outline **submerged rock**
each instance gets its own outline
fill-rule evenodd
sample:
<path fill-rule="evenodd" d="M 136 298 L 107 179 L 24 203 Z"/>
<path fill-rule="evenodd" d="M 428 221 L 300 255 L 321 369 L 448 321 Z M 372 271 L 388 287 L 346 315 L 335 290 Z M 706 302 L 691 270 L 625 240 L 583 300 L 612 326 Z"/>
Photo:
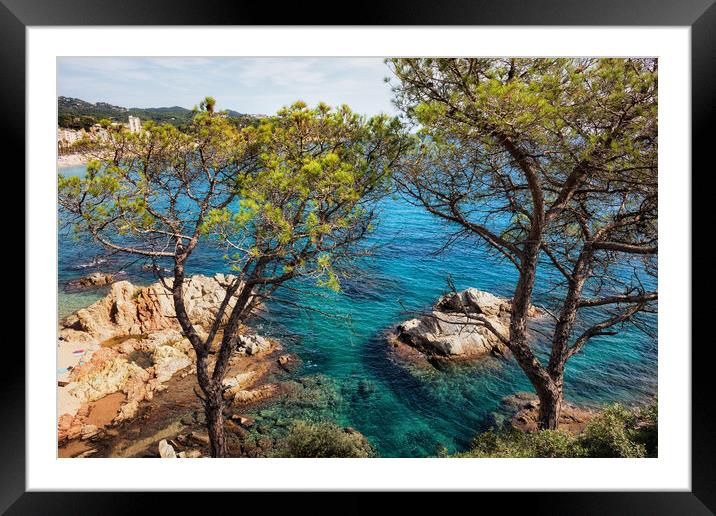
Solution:
<path fill-rule="evenodd" d="M 405 322 L 397 326 L 394 337 L 398 341 L 408 345 L 429 356 L 436 356 L 450 358 L 470 358 L 492 353 L 504 354 L 506 348 L 497 335 L 480 319 L 484 319 L 496 330 L 504 336 L 509 336 L 511 301 L 473 288 L 446 295 L 440 298 L 429 314 Z M 531 307 L 529 312 L 530 318 L 541 314 L 538 309 Z"/>
<path fill-rule="evenodd" d="M 278 357 L 277 362 L 280 367 L 285 371 L 290 373 L 294 371 L 298 367 L 297 361 L 293 355 L 285 354 Z"/>

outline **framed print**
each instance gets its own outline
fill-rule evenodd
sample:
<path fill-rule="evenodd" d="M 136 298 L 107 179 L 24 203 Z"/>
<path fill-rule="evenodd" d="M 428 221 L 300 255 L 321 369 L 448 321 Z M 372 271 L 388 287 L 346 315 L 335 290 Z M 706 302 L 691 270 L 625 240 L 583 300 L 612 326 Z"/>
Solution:
<path fill-rule="evenodd" d="M 25 133 L 26 243 L 26 334 L 24 354 L 15 346 L 7 387 L 3 506 L 9 513 L 127 511 L 121 491 L 465 491 L 510 498 L 533 512 L 710 514 L 715 509 L 712 406 L 706 381 L 711 352 L 691 326 L 703 309 L 692 293 L 692 271 L 708 271 L 708 253 L 692 253 L 692 222 L 700 222 L 696 171 L 705 159 L 713 106 L 716 9 L 710 1 L 574 4 L 567 2 L 458 2 L 437 8 L 413 2 L 360 10 L 349 25 L 293 16 L 257 5 L 125 4 L 2 0 L 3 107 L 15 148 Z"/>

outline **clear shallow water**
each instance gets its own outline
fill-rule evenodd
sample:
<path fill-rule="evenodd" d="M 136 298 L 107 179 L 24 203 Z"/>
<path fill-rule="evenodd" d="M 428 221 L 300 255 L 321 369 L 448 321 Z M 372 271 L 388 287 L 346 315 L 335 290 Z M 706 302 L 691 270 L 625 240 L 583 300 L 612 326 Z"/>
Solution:
<path fill-rule="evenodd" d="M 315 295 L 301 296 L 301 302 L 335 315 L 330 316 L 275 302 L 270 303 L 267 315 L 253 322 L 259 331 L 279 338 L 287 349 L 300 357 L 304 366 L 295 374 L 316 379 L 322 394 L 315 399 L 286 400 L 266 409 L 281 417 L 315 419 L 329 417 L 366 435 L 382 457 L 410 457 L 434 455 L 439 444 L 451 452 L 465 450 L 474 434 L 492 425 L 502 397 L 532 388 L 513 360 L 486 359 L 476 364 L 457 364 L 439 368 L 411 366 L 396 358 L 385 340 L 385 331 L 435 302 L 438 296 L 447 290 L 446 278 L 450 275 L 458 289 L 473 287 L 510 297 L 516 274 L 510 265 L 498 262 L 472 241 L 461 241 L 439 255 L 434 254 L 443 244 L 451 228 L 398 198 L 384 201 L 381 216 L 368 244 L 377 246 L 371 257 L 362 259 L 343 282 L 343 293 L 335 294 L 310 288 Z M 656 392 L 657 352 L 655 339 L 629 327 L 616 336 L 595 339 L 567 364 L 566 396 L 573 401 L 590 404 L 620 401 L 627 403 L 639 402 Z M 150 283 L 152 279 L 131 256 L 109 255 L 91 243 L 59 234 L 59 314 L 61 318 L 101 297 L 105 292 L 65 293 L 64 283 L 95 270 L 122 271 L 126 278 L 139 283 Z M 188 267 L 190 274 L 224 272 L 221 253 L 195 252 Z M 62 173 L 82 174 L 85 167 L 62 168 Z M 297 294 L 284 291 L 280 296 L 297 302 Z M 656 332 L 656 318 L 649 322 Z M 108 261 L 97 265 L 98 256 Z"/>

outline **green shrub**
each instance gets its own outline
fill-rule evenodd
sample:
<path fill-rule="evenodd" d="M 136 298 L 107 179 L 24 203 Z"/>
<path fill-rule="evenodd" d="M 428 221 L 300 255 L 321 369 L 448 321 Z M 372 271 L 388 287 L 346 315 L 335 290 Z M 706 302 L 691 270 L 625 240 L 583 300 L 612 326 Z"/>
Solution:
<path fill-rule="evenodd" d="M 647 457 L 658 457 L 658 403 L 655 398 L 651 403 L 639 411 L 639 421 L 636 430 L 636 440 L 644 444 L 646 449 L 646 453 Z"/>
<path fill-rule="evenodd" d="M 582 456 L 583 452 L 576 443 L 573 436 L 562 430 L 547 430 L 528 433 L 516 431 L 496 432 L 491 430 L 477 436 L 472 443 L 472 449 L 466 453 L 455 455 L 459 457 L 491 457 L 514 458 L 543 457 L 547 458 L 572 457 Z"/>
<path fill-rule="evenodd" d="M 619 404 L 614 404 L 607 407 L 601 414 L 590 421 L 585 428 L 583 433 L 579 434 L 579 439 L 589 457 L 609 457 L 613 458 L 640 457 L 646 457 L 646 448 L 644 444 L 634 440 L 638 435 L 636 429 L 638 414 L 625 408 Z"/>
<path fill-rule="evenodd" d="M 277 457 L 306 458 L 327 458 L 331 457 L 360 458 L 370 457 L 374 455 L 372 448 L 364 436 L 357 432 L 349 432 L 330 422 L 313 423 L 298 421 L 291 428 L 288 435 L 278 442 L 273 455 Z"/>
<path fill-rule="evenodd" d="M 547 431 L 537 432 L 531 439 L 534 452 L 533 456 L 549 458 L 580 457 L 585 456 L 585 450 L 581 447 L 579 442 L 573 436 L 567 432 L 562 430 Z"/>
<path fill-rule="evenodd" d="M 456 457 L 549 458 L 584 457 L 609 457 L 626 458 L 657 457 L 658 419 L 657 405 L 656 401 L 639 410 L 630 410 L 619 404 L 608 405 L 600 414 L 588 422 L 583 432 L 576 436 L 561 430 L 543 430 L 529 433 L 512 430 L 508 431 L 488 431 L 479 435 L 474 439 L 470 450 L 453 456 Z"/>

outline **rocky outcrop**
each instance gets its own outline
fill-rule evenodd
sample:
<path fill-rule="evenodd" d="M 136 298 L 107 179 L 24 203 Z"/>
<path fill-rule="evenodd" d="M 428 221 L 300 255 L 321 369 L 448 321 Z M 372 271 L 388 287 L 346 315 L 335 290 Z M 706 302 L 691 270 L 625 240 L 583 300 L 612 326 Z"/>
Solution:
<path fill-rule="evenodd" d="M 278 357 L 277 362 L 280 367 L 285 371 L 290 373 L 294 371 L 298 365 L 296 360 L 294 356 L 287 354 Z"/>
<path fill-rule="evenodd" d="M 60 331 L 60 340 L 78 339 L 77 332 L 85 334 L 95 340 L 102 341 L 118 336 L 144 334 L 167 329 L 180 329 L 173 306 L 172 293 L 159 282 L 146 287 L 136 286 L 127 281 L 120 281 L 112 284 L 110 292 L 106 297 L 84 309 L 80 310 L 65 320 Z M 198 275 L 193 276 L 186 281 L 184 287 L 184 296 L 189 316 L 194 324 L 205 327 L 210 326 L 214 320 L 229 283 L 234 277 L 218 274 L 213 277 Z M 231 300 L 225 315 L 226 319 L 235 301 Z M 173 279 L 167 279 L 167 286 L 171 287 Z"/>
<path fill-rule="evenodd" d="M 268 383 L 252 389 L 236 389 L 233 393 L 233 402 L 237 404 L 244 404 L 255 403 L 275 396 L 280 393 L 280 389 L 279 385 L 272 383 Z"/>
<path fill-rule="evenodd" d="M 505 336 L 509 335 L 511 301 L 477 289 L 471 288 L 463 291 L 446 295 L 440 298 L 429 314 L 405 322 L 397 326 L 394 336 L 395 341 L 409 345 L 426 355 L 449 358 L 470 358 L 492 353 L 503 354 L 506 350 L 504 345 L 491 329 L 477 319 L 484 319 L 496 330 Z M 529 313 L 530 317 L 535 317 L 541 314 L 538 308 L 532 307 Z"/>
<path fill-rule="evenodd" d="M 246 404 L 264 400 L 279 394 L 280 390 L 279 386 L 273 383 L 269 383 L 257 386 L 257 383 L 265 377 L 271 366 L 270 362 L 258 362 L 253 369 L 247 371 L 245 370 L 223 380 L 223 395 L 225 399 L 230 400 L 237 404 Z M 272 345 L 260 353 L 263 354 L 274 347 Z M 271 342 L 266 339 L 266 342 Z"/>
<path fill-rule="evenodd" d="M 166 388 L 165 383 L 180 371 L 184 375 L 195 370 L 195 355 L 189 342 L 182 334 L 175 316 L 171 294 L 160 282 L 146 287 L 138 287 L 126 281 L 113 283 L 108 294 L 101 300 L 67 318 L 59 330 L 58 355 L 61 367 L 58 371 L 58 440 L 81 438 L 90 439 L 101 433 L 101 429 L 85 425 L 89 405 L 113 393 L 124 393 L 126 398 L 118 409 L 113 421 L 118 422 L 135 417 L 143 400 L 151 400 L 154 394 Z M 214 277 L 194 276 L 188 279 L 185 286 L 185 299 L 190 318 L 200 329 L 212 324 L 232 277 L 218 274 Z M 264 398 L 271 394 L 267 391 L 246 391 L 261 375 L 252 370 L 242 378 L 238 374 L 229 379 L 226 388 L 234 390 L 226 398 Z M 242 357 L 246 360 L 273 350 L 275 343 L 258 335 L 240 335 L 237 358 Z"/>
<path fill-rule="evenodd" d="M 94 272 L 89 275 L 80 279 L 78 282 L 80 286 L 86 287 L 95 286 L 100 286 L 112 283 L 114 279 L 113 275 L 108 273 Z"/>
<path fill-rule="evenodd" d="M 71 382 L 66 387 L 67 391 L 73 396 L 82 402 L 95 401 L 107 395 L 123 389 L 128 382 L 135 378 L 142 382 L 147 381 L 150 376 L 148 372 L 136 364 L 119 355 L 116 351 L 110 348 L 100 348 L 92 357 L 90 361 L 74 368 L 70 375 Z"/>
<path fill-rule="evenodd" d="M 245 354 L 251 356 L 266 352 L 272 349 L 272 343 L 267 339 L 258 335 L 239 335 L 238 340 L 237 351 Z"/>
<path fill-rule="evenodd" d="M 165 389 L 165 383 L 178 371 L 188 368 L 193 362 L 193 355 L 187 353 L 188 342 L 176 330 L 166 330 L 158 334 L 154 334 L 145 339 L 129 339 L 115 347 L 100 347 L 85 361 L 81 361 L 67 373 L 67 381 L 58 388 L 59 394 L 58 440 L 74 439 L 83 427 L 90 405 L 114 393 L 123 393 L 125 397 L 111 421 L 115 423 L 134 418 L 137 414 L 142 401 L 151 400 L 155 393 Z M 150 364 L 145 368 L 137 363 L 137 354 L 145 354 Z M 86 431 L 82 432 L 82 439 L 86 438 Z"/>
<path fill-rule="evenodd" d="M 188 355 L 176 347 L 168 345 L 156 346 L 152 354 L 152 360 L 154 364 L 154 373 L 158 382 L 162 383 L 168 381 L 176 372 L 189 366 L 192 362 Z"/>

